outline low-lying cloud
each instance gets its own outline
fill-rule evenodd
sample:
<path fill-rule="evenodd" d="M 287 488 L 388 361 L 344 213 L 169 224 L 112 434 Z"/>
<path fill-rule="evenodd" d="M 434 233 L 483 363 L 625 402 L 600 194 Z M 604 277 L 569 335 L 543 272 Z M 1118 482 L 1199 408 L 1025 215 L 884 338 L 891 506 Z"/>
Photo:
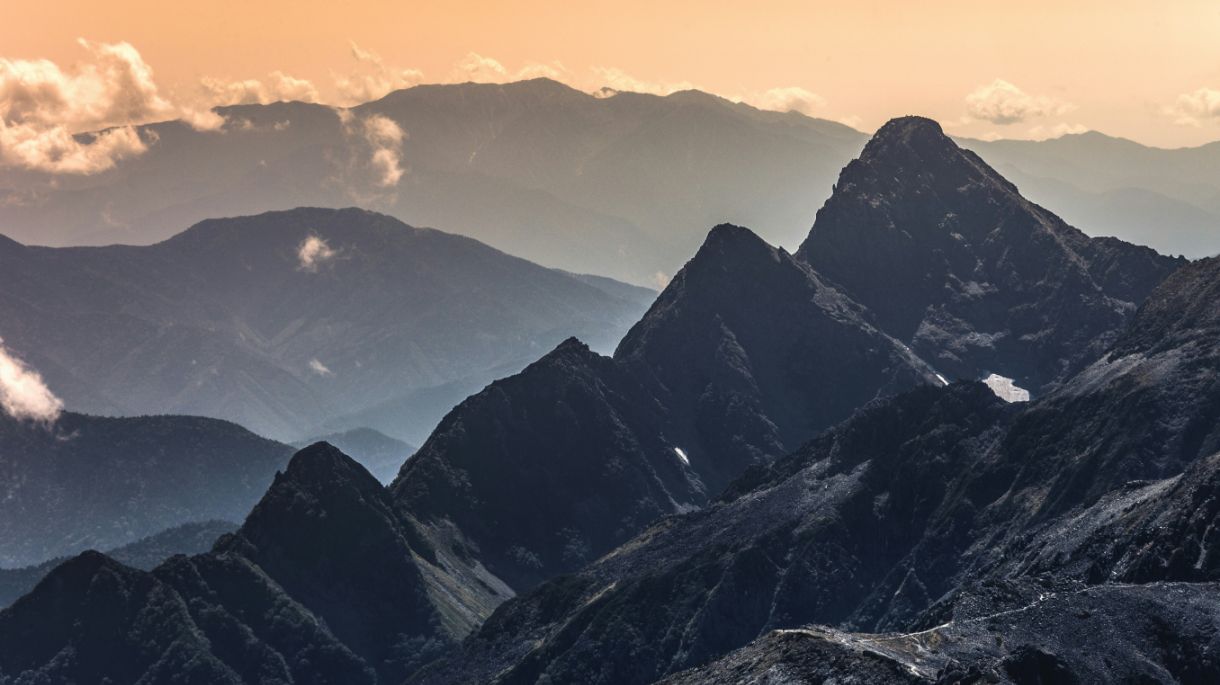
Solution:
<path fill-rule="evenodd" d="M 317 235 L 311 234 L 300 243 L 297 250 L 298 269 L 307 272 L 316 272 L 321 265 L 337 257 L 338 251 L 330 247 L 327 241 Z"/>
<path fill-rule="evenodd" d="M 386 65 L 383 59 L 376 53 L 362 48 L 352 41 L 350 47 L 352 56 L 356 61 L 356 67 L 347 75 L 334 75 L 335 85 L 340 100 L 338 104 L 345 106 L 350 106 L 378 99 L 393 91 L 420 84 L 423 80 L 423 73 L 416 69 L 391 67 Z"/>
<path fill-rule="evenodd" d="M 279 71 L 273 71 L 265 80 L 251 79 L 230 81 L 214 77 L 206 77 L 201 80 L 200 87 L 206 102 L 210 106 L 220 106 L 250 104 L 267 104 L 284 101 L 319 102 L 319 93 L 314 84 L 308 80 L 297 78 Z"/>
<path fill-rule="evenodd" d="M 528 64 L 512 72 L 496 59 L 470 52 L 454 66 L 449 79 L 456 82 L 468 81 L 484 83 L 500 83 L 538 78 L 563 79 L 567 73 L 567 69 L 560 62 Z"/>
<path fill-rule="evenodd" d="M 813 116 L 828 105 L 825 98 L 804 88 L 793 86 L 771 89 L 759 94 L 744 98 L 744 101 L 760 109 L 784 112 L 794 111 L 809 116 Z"/>
<path fill-rule="evenodd" d="M 0 338 L 0 408 L 11 417 L 21 420 L 32 420 L 42 422 L 54 422 L 63 411 L 63 402 L 49 390 L 39 373 L 11 354 Z"/>
<path fill-rule="evenodd" d="M 1035 118 L 1061 115 L 1075 108 L 1071 104 L 1046 96 L 1028 94 L 1013 84 L 1002 79 L 997 79 L 990 83 L 978 87 L 965 98 L 968 115 L 973 119 L 986 121 L 1000 125 L 1008 125 L 1022 122 Z"/>
<path fill-rule="evenodd" d="M 383 115 L 373 115 L 366 118 L 363 123 L 365 139 L 372 149 L 371 165 L 376 175 L 375 183 L 379 186 L 385 188 L 396 186 L 404 173 L 401 162 L 401 150 L 405 134 L 396 122 Z"/>
<path fill-rule="evenodd" d="M 626 91 L 660 95 L 668 95 L 678 91 L 697 89 L 695 85 L 687 81 L 673 82 L 661 82 L 638 79 L 618 68 L 612 67 L 594 67 L 592 70 L 596 78 L 600 80 L 603 93 L 610 92 Z"/>
<path fill-rule="evenodd" d="M 153 140 L 134 129 L 139 124 L 180 118 L 199 130 L 216 130 L 224 120 L 206 109 L 176 106 L 162 95 L 154 79 L 152 69 L 130 43 L 97 43 L 81 39 L 79 43 L 89 58 L 69 71 L 46 59 L 0 59 L 0 164 L 53 173 L 92 174 L 112 168 L 118 160 L 142 154 Z"/>
<path fill-rule="evenodd" d="M 1192 92 L 1180 95 L 1173 104 L 1166 108 L 1166 113 L 1172 116 L 1178 125 L 1201 126 L 1207 122 L 1220 122 L 1220 91 L 1209 88 L 1200 88 Z"/>

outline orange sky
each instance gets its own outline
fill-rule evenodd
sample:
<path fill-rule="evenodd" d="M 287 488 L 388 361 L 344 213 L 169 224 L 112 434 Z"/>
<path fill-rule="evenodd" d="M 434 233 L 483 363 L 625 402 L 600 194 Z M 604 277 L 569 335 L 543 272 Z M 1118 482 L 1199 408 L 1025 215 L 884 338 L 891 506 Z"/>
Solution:
<path fill-rule="evenodd" d="M 510 76 L 530 65 L 547 64 L 574 85 L 591 91 L 616 73 L 659 86 L 689 84 L 730 97 L 759 101 L 772 88 L 801 88 L 819 96 L 808 110 L 870 131 L 891 116 L 916 112 L 940 119 L 951 132 L 974 136 L 1044 137 L 1060 131 L 1090 128 L 1160 146 L 1194 145 L 1220 138 L 1220 3 L 1216 2 L 888 2 L 571 2 L 562 2 L 360 3 L 356 9 L 319 1 L 173 3 L 161 1 L 51 2 L 5 0 L 0 30 L 0 57 L 15 59 L 48 58 L 66 69 L 89 56 L 75 41 L 130 42 L 153 69 L 158 87 L 174 96 L 196 91 L 199 78 L 262 79 L 275 69 L 315 83 L 324 101 L 334 100 L 334 78 L 356 67 L 350 43 L 378 54 L 387 66 L 418 69 L 428 83 L 463 78 L 454 66 L 471 52 L 500 61 Z M 972 110 L 966 96 L 1000 78 L 1012 85 L 980 93 Z"/>

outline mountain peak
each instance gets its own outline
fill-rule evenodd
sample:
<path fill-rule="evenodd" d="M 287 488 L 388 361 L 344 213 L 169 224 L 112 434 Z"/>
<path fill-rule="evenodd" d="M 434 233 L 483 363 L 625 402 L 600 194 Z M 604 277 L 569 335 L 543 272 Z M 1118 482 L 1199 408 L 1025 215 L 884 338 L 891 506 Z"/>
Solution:
<path fill-rule="evenodd" d="M 353 481 L 359 484 L 380 489 L 380 484 L 357 462 L 329 443 L 322 440 L 300 450 L 292 457 L 284 473 L 277 479 L 295 483 L 300 486 L 306 487 L 322 485 L 328 486 L 336 482 Z"/>
<path fill-rule="evenodd" d="M 891 119 L 879 129 L 873 137 L 873 141 L 898 141 L 909 142 L 915 140 L 949 140 L 939 123 L 932 119 L 920 116 L 911 115 Z"/>

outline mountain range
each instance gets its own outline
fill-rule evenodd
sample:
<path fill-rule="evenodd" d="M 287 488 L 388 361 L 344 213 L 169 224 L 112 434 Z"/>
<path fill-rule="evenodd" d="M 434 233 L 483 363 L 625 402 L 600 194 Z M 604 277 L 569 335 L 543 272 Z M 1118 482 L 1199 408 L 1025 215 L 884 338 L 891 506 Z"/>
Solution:
<path fill-rule="evenodd" d="M 502 374 L 513 372 L 568 336 L 579 335 L 601 349 L 611 349 L 652 298 L 650 290 L 543 268 L 461 236 L 407 226 L 387 216 L 363 210 L 300 209 L 241 218 L 205 221 L 161 243 L 144 247 L 51 248 L 26 246 L 0 238 L 0 309 L 5 345 L 39 372 L 71 411 L 106 415 L 195 414 L 232 420 L 264 436 L 287 441 L 367 426 L 416 445 L 454 403 Z"/>
<path fill-rule="evenodd" d="M 218 108 L 228 123 L 219 131 L 196 131 L 179 121 L 140 127 L 150 151 L 108 171 L 85 178 L 0 169 L 0 222 L 3 232 L 27 244 L 62 245 L 158 242 L 208 217 L 245 215 L 304 205 L 338 207 L 357 205 L 385 212 L 415 226 L 433 226 L 465 235 L 541 264 L 653 286 L 662 285 L 697 248 L 708 226 L 726 221 L 750 227 L 767 241 L 795 249 L 816 209 L 829 197 L 839 169 L 858 154 L 869 137 L 844 125 L 799 114 L 768 112 L 691 89 L 663 97 L 629 92 L 587 94 L 545 78 L 514 83 L 425 85 L 398 91 L 349 110 L 296 102 Z M 1220 253 L 1220 144 L 1167 151 L 1093 132 L 1040 141 L 958 140 L 1019 186 L 1029 199 L 1049 207 L 1090 235 L 1113 236 L 1170 254 L 1198 257 Z"/>
<path fill-rule="evenodd" d="M 1093 682 L 1140 676 L 1154 682 L 1217 680 L 1216 480 L 1220 259 L 1186 263 L 1118 240 L 1090 238 L 1019 195 L 1014 186 L 927 120 L 908 116 L 884 125 L 840 176 L 801 248 L 792 255 L 738 225 L 718 224 L 608 358 L 569 338 L 532 364 L 458 403 L 386 487 L 338 448 L 319 442 L 296 453 L 238 529 L 201 555 L 175 557 L 146 572 L 90 551 L 68 560 L 0 615 L 0 677 L 23 682 L 593 683 L 706 682 Z M 1029 391 L 1030 402 L 1007 402 L 985 381 L 1000 376 Z"/>
<path fill-rule="evenodd" d="M 112 549 L 182 524 L 211 520 L 241 520 L 292 456 L 292 448 L 255 435 L 235 424 L 213 419 L 173 416 L 114 418 L 65 413 L 51 426 L 16 420 L 0 413 L 0 475 L 6 491 L 0 502 L 0 566 L 9 568 L 29 565 L 88 549 Z"/>

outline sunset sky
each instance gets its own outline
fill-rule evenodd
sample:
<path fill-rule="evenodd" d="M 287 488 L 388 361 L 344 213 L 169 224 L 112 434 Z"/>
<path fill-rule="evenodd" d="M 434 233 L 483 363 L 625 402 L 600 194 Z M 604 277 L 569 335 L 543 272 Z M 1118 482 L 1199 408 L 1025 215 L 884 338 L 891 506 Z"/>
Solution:
<path fill-rule="evenodd" d="M 417 82 L 490 81 L 548 74 L 586 91 L 604 86 L 661 92 L 690 86 L 775 109 L 794 108 L 870 131 L 890 117 L 913 112 L 932 116 L 959 135 L 1017 138 L 1043 138 L 1089 128 L 1159 146 L 1195 145 L 1220 139 L 1220 2 L 905 2 L 582 2 L 342 3 L 313 1 L 176 3 L 117 0 L 113 2 L 6 2 L 0 27 L 0 88 L 29 74 L 29 65 L 48 59 L 68 79 L 98 60 L 101 47 L 126 42 L 135 50 L 165 107 L 131 109 L 133 118 L 226 102 L 274 99 L 282 95 L 345 104 Z M 6 117 L 12 125 L 21 110 L 10 102 Z M 84 116 L 71 129 L 99 122 Z"/>

